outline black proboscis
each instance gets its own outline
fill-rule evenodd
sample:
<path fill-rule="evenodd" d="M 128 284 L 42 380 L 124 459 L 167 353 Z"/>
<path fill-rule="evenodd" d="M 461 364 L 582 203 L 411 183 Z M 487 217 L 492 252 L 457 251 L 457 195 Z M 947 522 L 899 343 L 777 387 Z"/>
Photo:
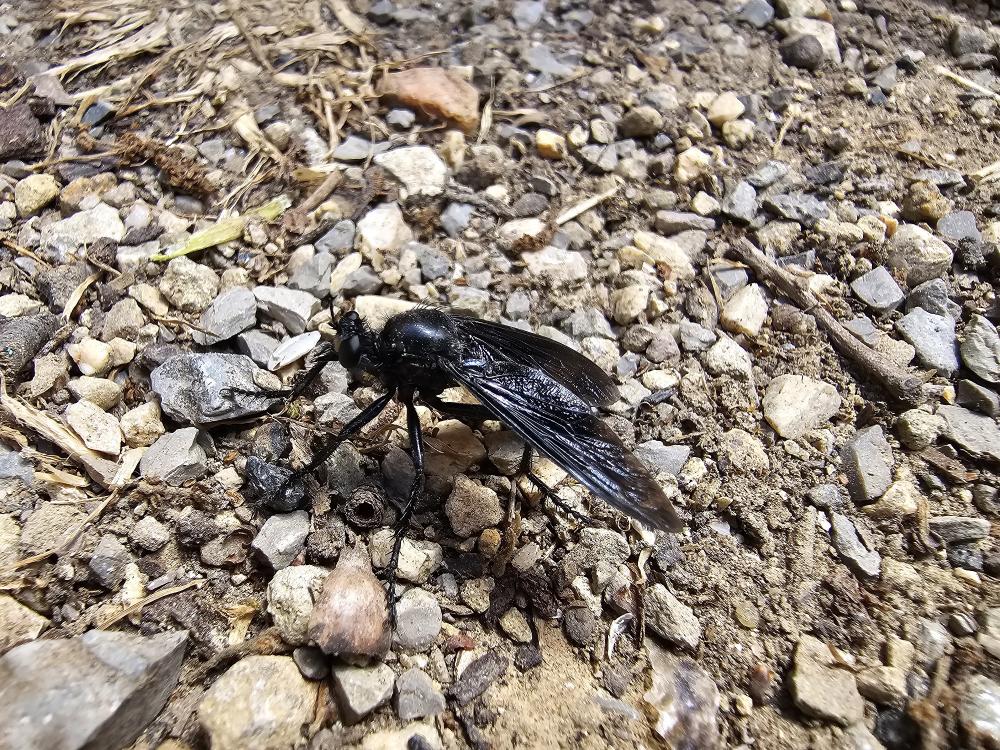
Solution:
<path fill-rule="evenodd" d="M 379 332 L 373 331 L 355 311 L 344 313 L 337 322 L 335 344 L 317 351 L 308 370 L 292 389 L 275 394 L 293 398 L 303 392 L 328 361 L 339 361 L 358 381 L 374 375 L 386 390 L 317 451 L 309 463 L 293 473 L 277 491 L 283 493 L 294 482 L 321 465 L 345 441 L 375 419 L 395 397 L 405 406 L 415 477 L 399 515 L 388 575 L 393 576 L 403 536 L 425 483 L 423 442 L 415 402 L 419 400 L 446 414 L 466 419 L 495 419 L 505 424 L 527 443 L 522 470 L 546 497 L 565 510 L 565 506 L 531 470 L 531 451 L 536 449 L 610 505 L 652 527 L 676 532 L 682 524 L 665 493 L 645 465 L 631 453 L 597 411 L 618 399 L 618 389 L 610 377 L 592 361 L 566 346 L 548 338 L 508 326 L 451 313 L 441 309 L 420 307 L 390 317 Z M 477 398 L 479 405 L 441 401 L 441 392 L 454 385 L 462 385 Z"/>

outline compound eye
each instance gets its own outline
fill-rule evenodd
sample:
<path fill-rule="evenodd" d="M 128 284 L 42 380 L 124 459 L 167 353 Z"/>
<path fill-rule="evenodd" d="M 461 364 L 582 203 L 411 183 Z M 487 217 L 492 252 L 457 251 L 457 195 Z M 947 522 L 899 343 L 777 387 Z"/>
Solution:
<path fill-rule="evenodd" d="M 355 334 L 348 337 L 340 339 L 337 344 L 337 352 L 339 361 L 346 369 L 351 370 L 357 368 L 360 362 L 362 351 L 361 337 Z"/>

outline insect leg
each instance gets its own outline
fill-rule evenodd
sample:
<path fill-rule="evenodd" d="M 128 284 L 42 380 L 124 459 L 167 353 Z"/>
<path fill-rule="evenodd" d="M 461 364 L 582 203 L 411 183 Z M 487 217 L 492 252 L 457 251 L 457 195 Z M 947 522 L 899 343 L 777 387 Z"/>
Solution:
<path fill-rule="evenodd" d="M 593 519 L 586 515 L 575 510 L 564 501 L 542 480 L 531 470 L 533 448 L 530 444 L 526 444 L 522 457 L 520 471 L 525 476 L 542 492 L 542 501 L 548 500 L 557 508 L 570 517 L 582 523 L 593 524 Z"/>
<path fill-rule="evenodd" d="M 276 493 L 280 495 L 292 482 L 302 478 L 323 464 L 346 439 L 356 434 L 364 427 L 375 419 L 385 408 L 393 398 L 393 392 L 389 391 L 377 399 L 364 409 L 344 426 L 338 434 L 329 439 L 319 450 L 314 453 L 310 462 L 305 466 L 293 472 L 277 488 Z"/>
<path fill-rule="evenodd" d="M 486 408 L 478 404 L 471 404 L 442 401 L 439 397 L 435 396 L 421 397 L 426 403 L 441 412 L 461 419 L 465 419 L 475 422 L 480 422 L 497 418 L 486 409 Z"/>
<path fill-rule="evenodd" d="M 296 383 L 290 388 L 266 389 L 258 389 L 254 390 L 239 388 L 230 388 L 224 389 L 231 395 L 236 395 L 261 398 L 281 398 L 287 401 L 292 401 L 304 392 L 317 377 L 327 363 L 337 361 L 338 357 L 334 345 L 327 343 L 322 343 L 315 348 L 313 356 L 309 360 L 311 364 L 305 374 L 298 378 Z"/>
<path fill-rule="evenodd" d="M 386 570 L 388 582 L 388 600 L 391 625 L 395 628 L 396 616 L 395 577 L 402 543 L 417 501 L 424 491 L 425 483 L 424 450 L 419 416 L 412 399 L 412 394 L 405 394 L 404 401 L 407 413 L 407 427 L 411 445 L 411 457 L 413 462 L 415 475 L 405 503 L 402 508 L 395 526 L 393 546 L 388 566 Z"/>

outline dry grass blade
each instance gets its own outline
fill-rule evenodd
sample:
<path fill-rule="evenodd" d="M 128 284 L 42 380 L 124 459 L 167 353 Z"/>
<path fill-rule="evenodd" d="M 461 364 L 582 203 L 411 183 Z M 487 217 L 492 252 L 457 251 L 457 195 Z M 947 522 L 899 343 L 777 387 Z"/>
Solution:
<path fill-rule="evenodd" d="M 153 255 L 150 259 L 154 261 L 163 262 L 204 249 L 235 240 L 241 237 L 249 219 L 258 218 L 268 222 L 279 218 L 292 203 L 286 195 L 281 195 L 258 207 L 248 210 L 241 216 L 221 220 L 214 225 L 193 235 L 183 243 L 160 254 Z"/>
<path fill-rule="evenodd" d="M 62 317 L 67 323 L 70 319 L 73 311 L 91 285 L 96 282 L 100 275 L 99 273 L 94 273 L 89 276 L 80 284 L 76 287 L 69 297 L 62 313 Z"/>
<path fill-rule="evenodd" d="M 15 421 L 61 448 L 72 460 L 81 465 L 98 484 L 107 489 L 112 487 L 117 468 L 115 463 L 103 458 L 86 446 L 81 439 L 43 412 L 7 394 L 4 376 L 0 373 L 0 409 L 5 410 Z"/>
<path fill-rule="evenodd" d="M 253 114 L 249 109 L 244 109 L 233 123 L 233 129 L 246 144 L 254 151 L 265 154 L 281 165 L 286 160 L 278 148 L 267 139 L 259 128 Z"/>
<path fill-rule="evenodd" d="M 47 71 L 48 74 L 60 76 L 105 64 L 112 61 L 126 59 L 155 49 L 169 43 L 166 23 L 158 22 L 140 30 L 126 39 L 68 61 Z"/>
<path fill-rule="evenodd" d="M 99 622 L 98 628 L 104 630 L 116 624 L 133 613 L 138 612 L 145 606 L 159 600 L 182 592 L 192 588 L 199 588 L 204 584 L 206 579 L 194 579 L 183 584 L 168 588 L 161 589 L 130 605 L 114 615 Z"/>
<path fill-rule="evenodd" d="M 349 6 L 345 0 L 327 0 L 327 4 L 339 22 L 352 33 L 359 36 L 367 34 L 369 30 L 363 19 L 354 12 Z"/>

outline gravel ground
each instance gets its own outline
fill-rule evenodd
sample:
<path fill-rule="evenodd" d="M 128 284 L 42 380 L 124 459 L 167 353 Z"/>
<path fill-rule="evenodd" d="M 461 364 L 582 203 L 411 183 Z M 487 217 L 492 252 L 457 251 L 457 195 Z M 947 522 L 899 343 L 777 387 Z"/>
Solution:
<path fill-rule="evenodd" d="M 130 2 L 0 4 L 0 477 L 0 748 L 35 748 L 736 748 L 1000 748 L 1000 550 L 997 545 L 1000 385 L 1000 214 L 998 125 L 1000 13 L 984 4 L 850 0 L 444 1 Z M 397 628 L 389 629 L 382 591 L 397 506 L 414 473 L 399 409 L 332 454 L 302 489 L 277 495 L 271 490 L 380 393 L 333 363 L 290 405 L 231 393 L 296 383 L 339 314 L 354 308 L 374 326 L 421 302 L 539 332 L 587 354 L 621 386 L 606 420 L 652 469 L 687 523 L 678 535 L 645 529 L 597 501 L 546 458 L 534 468 L 588 524 L 552 508 L 517 474 L 521 443 L 497 421 L 470 426 L 420 406 L 430 476 L 399 558 Z"/>

